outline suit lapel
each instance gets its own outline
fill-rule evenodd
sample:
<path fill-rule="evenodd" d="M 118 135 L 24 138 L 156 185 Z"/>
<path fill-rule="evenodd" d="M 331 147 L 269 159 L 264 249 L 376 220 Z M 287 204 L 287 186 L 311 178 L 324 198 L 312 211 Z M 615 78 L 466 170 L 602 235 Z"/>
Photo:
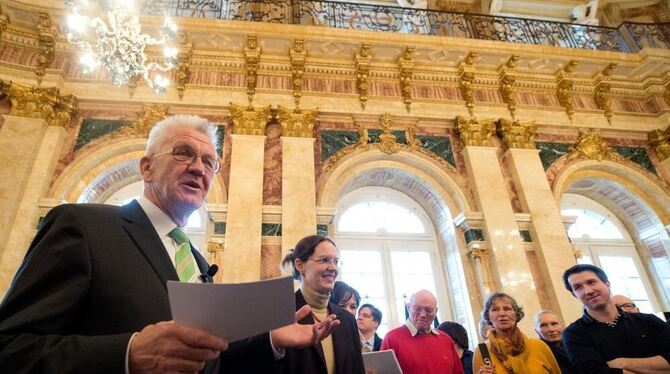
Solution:
<path fill-rule="evenodd" d="M 124 227 L 139 249 L 153 268 L 165 288 L 166 286 L 166 281 L 171 280 L 179 281 L 179 279 L 173 264 L 159 236 L 148 218 L 137 201 L 134 200 L 130 203 L 121 207 L 122 215 L 124 221 Z"/>

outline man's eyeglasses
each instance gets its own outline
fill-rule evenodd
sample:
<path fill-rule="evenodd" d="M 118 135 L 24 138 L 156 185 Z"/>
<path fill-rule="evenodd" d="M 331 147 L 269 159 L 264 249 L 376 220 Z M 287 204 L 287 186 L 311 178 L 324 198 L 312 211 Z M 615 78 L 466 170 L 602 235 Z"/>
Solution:
<path fill-rule="evenodd" d="M 422 312 L 426 313 L 427 315 L 431 315 L 435 313 L 435 308 L 429 307 L 423 307 L 415 305 L 411 307 L 411 308 L 414 313 L 419 314 Z"/>
<path fill-rule="evenodd" d="M 171 154 L 176 161 L 181 162 L 185 162 L 189 164 L 193 163 L 197 157 L 200 157 L 206 171 L 210 173 L 216 174 L 220 169 L 220 164 L 218 159 L 212 157 L 207 155 L 199 155 L 191 148 L 187 146 L 183 146 L 179 145 L 172 148 L 163 152 L 158 153 L 152 156 L 153 157 L 159 156 L 165 154 Z"/>
<path fill-rule="evenodd" d="M 339 258 L 317 257 L 319 258 L 310 258 L 309 260 L 313 261 L 325 266 L 331 264 L 332 264 L 337 267 L 342 265 L 342 264 Z"/>

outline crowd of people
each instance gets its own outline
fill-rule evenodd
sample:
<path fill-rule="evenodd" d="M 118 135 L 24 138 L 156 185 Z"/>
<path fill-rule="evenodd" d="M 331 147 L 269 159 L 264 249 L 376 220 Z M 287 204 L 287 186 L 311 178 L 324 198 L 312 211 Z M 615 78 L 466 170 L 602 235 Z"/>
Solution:
<path fill-rule="evenodd" d="M 485 298 L 479 329 L 481 343 L 472 348 L 465 327 L 451 320 L 435 326 L 438 309 L 436 295 L 425 289 L 415 291 L 407 304 L 407 322 L 388 331 L 382 339 L 377 332 L 383 317 L 380 309 L 368 303 L 362 305 L 359 292 L 338 279 L 340 260 L 334 240 L 317 234 L 302 238 L 281 262 L 301 284 L 295 294 L 295 323 L 234 343 L 208 332 L 171 321 L 166 281 L 213 282 L 209 266 L 182 230 L 190 214 L 202 206 L 214 176 L 219 170 L 216 129 L 202 118 L 191 116 L 172 116 L 158 123 L 151 132 L 139 167 L 144 184 L 143 196 L 122 207 L 88 204 L 65 204 L 51 210 L 42 223 L 0 307 L 0 373 L 272 373 L 369 374 L 375 372 L 364 367 L 363 354 L 392 349 L 404 374 L 615 373 L 670 373 L 670 327 L 654 315 L 641 313 L 632 300 L 620 295 L 610 295 L 610 284 L 604 270 L 592 265 L 576 265 L 566 270 L 563 279 L 566 289 L 583 304 L 583 316 L 564 329 L 560 316 L 549 310 L 538 311 L 534 317 L 536 338 L 525 335 L 517 326 L 526 313 L 512 295 L 497 291 Z"/>

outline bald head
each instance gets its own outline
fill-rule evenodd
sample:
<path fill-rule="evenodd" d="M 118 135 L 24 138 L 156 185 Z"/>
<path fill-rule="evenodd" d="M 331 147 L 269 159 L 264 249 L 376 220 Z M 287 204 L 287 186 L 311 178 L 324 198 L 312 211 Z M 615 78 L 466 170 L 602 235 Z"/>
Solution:
<path fill-rule="evenodd" d="M 622 295 L 613 295 L 612 299 L 616 306 L 620 308 L 624 311 L 630 313 L 639 313 L 640 311 L 636 304 L 631 299 L 626 296 Z"/>
<path fill-rule="evenodd" d="M 435 296 L 429 291 L 424 289 L 417 292 L 411 295 L 408 307 L 411 322 L 418 331 L 422 333 L 426 333 L 430 332 L 431 324 L 437 313 L 437 301 Z"/>

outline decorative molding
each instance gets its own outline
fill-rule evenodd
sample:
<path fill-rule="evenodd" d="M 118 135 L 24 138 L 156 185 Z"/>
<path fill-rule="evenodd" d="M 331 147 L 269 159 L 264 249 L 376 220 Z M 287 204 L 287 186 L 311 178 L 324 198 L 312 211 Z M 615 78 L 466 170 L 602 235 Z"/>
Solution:
<path fill-rule="evenodd" d="M 529 121 L 509 120 L 502 118 L 497 122 L 496 130 L 499 136 L 502 140 L 505 149 L 513 148 L 530 149 L 536 149 L 534 141 L 537 131 L 537 127 L 534 120 Z"/>
<path fill-rule="evenodd" d="M 475 105 L 472 85 L 475 75 L 475 63 L 478 57 L 478 54 L 474 52 L 470 52 L 459 65 L 458 69 L 459 71 L 459 89 L 466 103 L 466 106 L 471 117 L 474 115 L 474 107 Z"/>
<path fill-rule="evenodd" d="M 262 107 L 255 108 L 252 106 L 240 105 L 230 102 L 230 112 L 233 123 L 233 134 L 248 135 L 265 135 L 265 130 L 267 123 L 271 120 L 270 105 Z"/>
<path fill-rule="evenodd" d="M 512 55 L 505 64 L 501 65 L 498 70 L 500 85 L 499 90 L 504 103 L 505 102 L 513 120 L 515 120 L 515 113 L 517 109 L 516 92 L 517 91 L 515 86 L 516 80 L 516 70 L 520 57 L 519 55 Z"/>
<path fill-rule="evenodd" d="M 391 154 L 396 153 L 401 149 L 401 145 L 396 142 L 396 135 L 391 132 L 392 119 L 390 113 L 383 113 L 379 119 L 379 124 L 382 129 L 382 132 L 379 136 L 381 142 L 379 144 L 379 149 L 383 152 L 387 154 Z"/>
<path fill-rule="evenodd" d="M 249 34 L 246 39 L 246 45 L 244 48 L 246 90 L 250 106 L 253 100 L 253 97 L 256 91 L 257 81 L 257 72 L 259 67 L 260 57 L 262 50 L 256 34 Z"/>
<path fill-rule="evenodd" d="M 294 42 L 293 48 L 289 50 L 289 55 L 291 64 L 293 96 L 295 101 L 296 107 L 299 107 L 299 103 L 302 95 L 302 88 L 304 72 L 305 68 L 306 52 L 304 43 L 304 39 L 295 39 Z"/>
<path fill-rule="evenodd" d="M 412 89 L 412 80 L 414 64 L 414 58 L 415 46 L 406 46 L 402 54 L 398 59 L 398 64 L 400 84 L 401 92 L 406 109 L 407 112 L 410 112 L 410 106 L 412 102 L 411 87 Z"/>
<path fill-rule="evenodd" d="M 613 114 L 611 107 L 611 85 L 610 81 L 612 73 L 617 64 L 611 62 L 599 75 L 595 82 L 595 88 L 594 99 L 596 104 L 599 109 L 604 110 L 606 117 L 610 125 Z"/>
<path fill-rule="evenodd" d="M 1 85 L 2 92 L 10 98 L 11 108 L 9 115 L 21 117 L 44 119 L 48 126 L 55 126 L 68 128 L 70 125 L 70 121 L 77 108 L 78 99 L 73 95 L 61 95 L 59 89 L 55 87 L 43 88 L 36 87 L 14 82 L 5 82 L 3 81 Z"/>
<path fill-rule="evenodd" d="M 495 128 L 493 119 L 478 120 L 475 118 L 466 118 L 461 116 L 457 116 L 456 119 L 458 136 L 464 146 L 491 146 L 489 139 L 495 132 Z"/>
<path fill-rule="evenodd" d="M 225 246 L 223 242 L 215 241 L 209 241 L 207 244 L 207 251 L 213 256 L 217 253 L 221 253 L 225 251 Z"/>
<path fill-rule="evenodd" d="M 186 85 L 189 81 L 191 74 L 190 68 L 191 64 L 193 49 L 193 44 L 189 39 L 187 32 L 181 30 L 178 34 L 177 38 L 179 46 L 177 72 L 176 71 L 177 79 L 176 86 L 179 99 L 182 100 L 186 89 Z"/>
<path fill-rule="evenodd" d="M 138 118 L 134 121 L 121 128 L 118 132 L 114 133 L 114 136 L 133 136 L 145 138 L 148 138 L 151 129 L 160 121 L 166 118 L 168 114 L 169 109 L 168 105 L 154 104 L 143 106 L 142 111 L 138 113 Z"/>
<path fill-rule="evenodd" d="M 657 129 L 652 131 L 648 133 L 648 139 L 651 146 L 652 146 L 660 160 L 663 161 L 670 158 L 670 125 L 664 131 Z"/>
<path fill-rule="evenodd" d="M 467 257 L 472 260 L 480 259 L 483 257 L 487 257 L 490 251 L 486 248 L 475 246 L 473 246 L 471 250 L 467 253 Z"/>
<path fill-rule="evenodd" d="M 7 28 L 9 23 L 9 19 L 8 19 L 7 15 L 3 14 L 1 10 L 0 11 L 0 38 L 4 32 Z"/>
<path fill-rule="evenodd" d="M 283 129 L 282 136 L 285 137 L 294 137 L 313 138 L 314 134 L 314 125 L 315 127 L 318 112 L 318 108 L 302 110 L 298 108 L 292 109 L 279 105 L 278 106 L 277 117 Z"/>
<path fill-rule="evenodd" d="M 557 71 L 556 76 L 557 84 L 556 91 L 556 95 L 561 106 L 564 107 L 570 121 L 572 122 L 574 113 L 575 113 L 573 102 L 573 97 L 572 90 L 574 86 L 574 81 L 571 77 L 578 63 L 575 60 L 571 60 L 563 67 Z"/>
<path fill-rule="evenodd" d="M 566 156 L 568 160 L 581 159 L 589 159 L 601 161 L 606 159 L 616 161 L 621 161 L 623 158 L 616 150 L 593 129 L 589 129 L 585 131 L 580 131 L 579 136 L 575 144 L 569 154 Z"/>
<path fill-rule="evenodd" d="M 668 82 L 665 86 L 664 97 L 667 103 L 670 105 L 670 82 Z"/>
<path fill-rule="evenodd" d="M 47 68 L 55 58 L 55 32 L 52 27 L 52 22 L 48 13 L 41 12 L 37 12 L 38 18 L 39 18 L 37 26 L 38 34 L 39 53 L 35 73 L 37 77 L 38 86 L 41 84 Z"/>
<path fill-rule="evenodd" d="M 363 42 L 361 45 L 360 51 L 355 55 L 356 73 L 356 86 L 358 91 L 361 107 L 364 111 L 368 98 L 368 79 L 371 59 L 370 50 L 371 44 Z"/>

